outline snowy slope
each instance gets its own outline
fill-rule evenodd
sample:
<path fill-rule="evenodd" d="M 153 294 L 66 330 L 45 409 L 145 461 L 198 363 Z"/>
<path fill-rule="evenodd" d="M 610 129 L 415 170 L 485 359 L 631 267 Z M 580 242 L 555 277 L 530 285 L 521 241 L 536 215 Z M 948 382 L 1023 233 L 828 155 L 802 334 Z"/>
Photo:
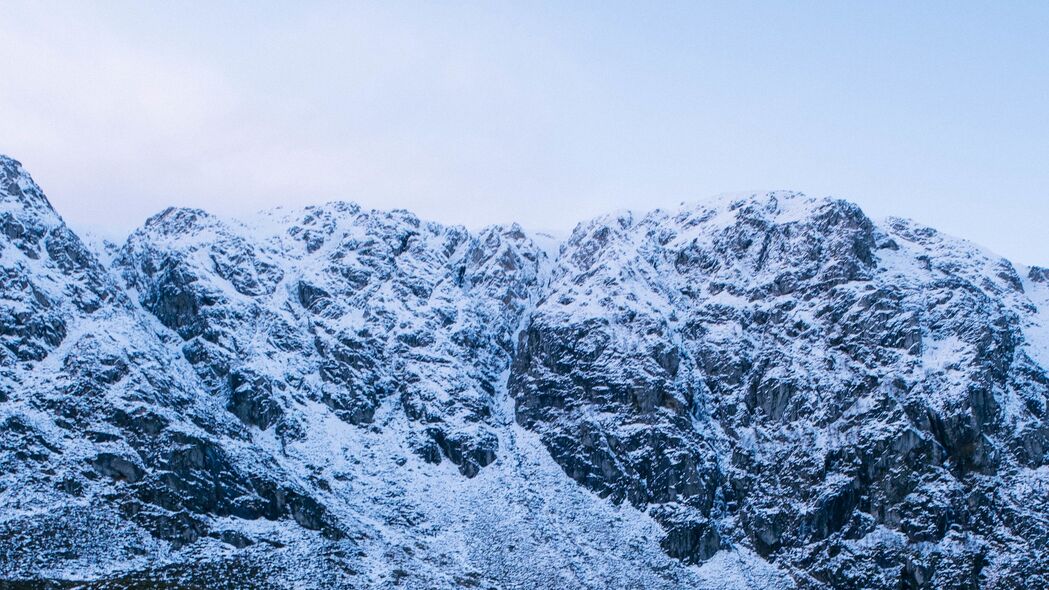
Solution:
<path fill-rule="evenodd" d="M 703 562 L 725 547 L 747 546 L 793 573 L 803 584 L 839 587 L 967 587 L 982 579 L 997 585 L 1021 577 L 1037 588 L 1046 580 L 1046 426 L 1047 380 L 1037 338 L 1047 312 L 1039 288 L 1027 288 L 1012 264 L 974 246 L 900 219 L 875 224 L 854 205 L 792 193 L 732 195 L 672 212 L 619 213 L 581 224 L 562 248 L 550 286 L 521 339 L 510 380 L 520 424 L 539 433 L 545 445 L 570 476 L 597 493 L 648 510 L 668 531 L 663 548 L 684 560 Z"/>
<path fill-rule="evenodd" d="M 61 220 L 19 163 L 0 159 L 0 217 L 3 266 L 0 374 L 0 578 L 148 587 L 164 582 L 188 587 L 631 588 L 1007 587 L 1016 578 L 1035 588 L 1044 583 L 1047 501 L 1046 356 L 1049 286 L 1041 269 L 1020 269 L 972 245 L 898 219 L 875 224 L 853 205 L 790 193 L 727 196 L 672 212 L 618 213 L 582 223 L 565 240 L 504 225 L 473 232 L 423 221 L 405 211 L 368 211 L 350 203 L 268 211 L 244 220 L 222 219 L 200 210 L 169 209 L 151 218 L 119 248 L 94 254 Z"/>

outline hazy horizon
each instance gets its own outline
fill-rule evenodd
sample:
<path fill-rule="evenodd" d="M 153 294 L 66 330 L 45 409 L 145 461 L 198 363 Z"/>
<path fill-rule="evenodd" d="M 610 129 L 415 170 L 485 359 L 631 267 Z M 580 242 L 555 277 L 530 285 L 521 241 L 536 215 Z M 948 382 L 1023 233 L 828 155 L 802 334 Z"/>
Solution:
<path fill-rule="evenodd" d="M 471 227 L 516 221 L 533 230 L 568 231 L 576 222 L 616 209 L 665 209 L 728 192 L 785 189 L 855 201 L 872 217 L 905 216 L 983 246 L 1021 264 L 1049 266 L 1045 226 L 1049 216 L 1049 87 L 1049 4 L 1021 1 L 987 7 L 977 3 L 844 3 L 826 6 L 779 3 L 663 3 L 642 8 L 619 2 L 591 8 L 559 5 L 319 3 L 293 7 L 278 3 L 162 3 L 12 2 L 0 27 L 0 48 L 8 58 L 0 91 L 0 151 L 22 162 L 72 227 L 121 237 L 167 206 L 200 207 L 221 215 L 244 216 L 262 209 L 344 200 L 379 209 L 406 208 L 423 218 Z"/>

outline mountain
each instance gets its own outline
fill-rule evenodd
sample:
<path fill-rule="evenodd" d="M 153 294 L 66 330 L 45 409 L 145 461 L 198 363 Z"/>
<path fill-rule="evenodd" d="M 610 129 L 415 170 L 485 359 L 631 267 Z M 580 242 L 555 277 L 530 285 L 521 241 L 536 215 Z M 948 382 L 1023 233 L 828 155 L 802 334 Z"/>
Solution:
<path fill-rule="evenodd" d="M 412 588 L 1038 588 L 1049 586 L 1049 407 L 1049 270 L 1019 267 L 971 244 L 904 220 L 872 221 L 851 203 L 784 192 L 729 196 L 671 211 L 614 214 L 582 223 L 557 247 L 513 224 L 474 231 L 422 221 L 407 211 L 369 211 L 349 203 L 269 211 L 237 221 L 193 209 L 169 209 L 151 218 L 112 252 L 95 252 L 68 228 L 18 161 L 1 158 L 0 197 L 0 578 L 7 587 Z"/>

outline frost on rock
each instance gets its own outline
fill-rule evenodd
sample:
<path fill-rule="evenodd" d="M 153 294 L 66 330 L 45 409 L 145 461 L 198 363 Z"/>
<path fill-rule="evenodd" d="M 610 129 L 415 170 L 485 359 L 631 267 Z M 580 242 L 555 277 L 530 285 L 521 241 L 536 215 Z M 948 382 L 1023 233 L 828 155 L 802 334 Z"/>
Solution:
<path fill-rule="evenodd" d="M 470 478 L 495 459 L 499 447 L 492 423 L 492 404 L 511 353 L 517 323 L 536 288 L 541 254 L 518 227 L 490 228 L 475 236 L 462 229 L 425 223 L 406 212 L 364 212 L 352 204 L 336 203 L 294 212 L 272 211 L 246 223 L 222 221 L 202 211 L 171 209 L 155 217 L 129 239 L 117 262 L 129 286 L 137 292 L 141 306 L 181 338 L 181 349 L 212 396 L 227 400 L 229 409 L 246 424 L 265 430 L 273 429 L 284 446 L 309 437 L 310 426 L 294 408 L 310 401 L 325 404 L 337 417 L 351 425 L 370 425 L 382 403 L 395 401 L 412 423 L 405 442 L 432 464 L 448 459 Z"/>
<path fill-rule="evenodd" d="M 616 215 L 581 224 L 564 245 L 549 286 L 523 334 L 510 379 L 518 423 L 539 433 L 547 449 L 569 476 L 604 497 L 645 510 L 667 530 L 663 548 L 686 561 L 705 562 L 721 548 L 743 546 L 795 573 L 806 584 L 833 587 L 973 587 L 981 580 L 1025 579 L 1038 588 L 1049 571 L 1046 555 L 1046 405 L 1049 382 L 1023 326 L 1045 321 L 1044 303 L 1032 303 L 1014 266 L 973 246 L 903 220 L 874 224 L 855 205 L 786 192 L 725 198 L 679 211 Z"/>
<path fill-rule="evenodd" d="M 67 227 L 20 164 L 3 157 L 0 176 L 0 580 L 112 587 L 527 588 L 836 588 L 1045 587 L 1049 499 L 1046 426 L 1049 286 L 1043 268 L 1019 268 L 974 246 L 900 219 L 874 223 L 852 204 L 783 193 L 732 196 L 671 212 L 621 213 L 582 223 L 564 241 L 502 225 L 474 232 L 423 221 L 404 211 L 368 211 L 348 202 L 270 211 L 239 221 L 192 209 L 169 209 L 147 220 L 121 247 L 95 253 Z"/>

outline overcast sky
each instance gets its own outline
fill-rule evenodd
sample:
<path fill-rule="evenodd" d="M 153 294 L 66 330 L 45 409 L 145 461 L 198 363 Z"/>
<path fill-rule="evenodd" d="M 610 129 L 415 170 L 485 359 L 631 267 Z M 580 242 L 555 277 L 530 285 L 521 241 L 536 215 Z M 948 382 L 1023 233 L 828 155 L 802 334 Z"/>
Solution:
<path fill-rule="evenodd" d="M 232 216 L 270 207 L 344 199 L 379 208 L 407 207 L 425 218 L 474 226 L 516 220 L 532 228 L 569 229 L 576 221 L 613 209 L 666 207 L 723 192 L 785 188 L 854 200 L 874 216 L 905 215 L 982 244 L 1021 263 L 1049 264 L 1049 2 L 627 2 L 144 2 L 3 2 L 0 22 L 0 151 L 22 160 L 72 226 L 121 235 L 167 205 L 197 206 Z"/>

